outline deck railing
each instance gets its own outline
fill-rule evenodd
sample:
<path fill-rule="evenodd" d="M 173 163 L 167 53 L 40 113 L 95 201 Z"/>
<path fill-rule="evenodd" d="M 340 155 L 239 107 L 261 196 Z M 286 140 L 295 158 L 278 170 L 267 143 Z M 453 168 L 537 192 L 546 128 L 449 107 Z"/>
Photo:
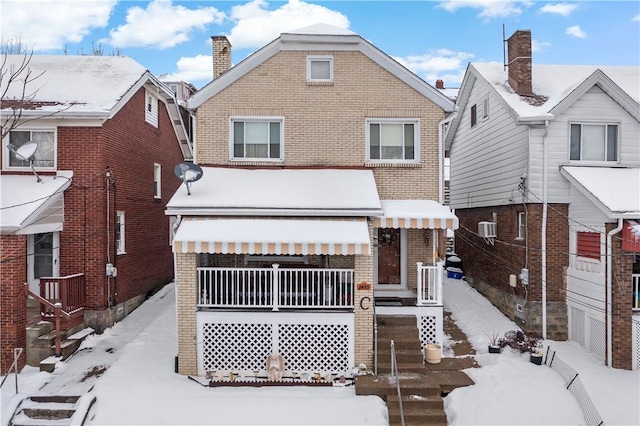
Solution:
<path fill-rule="evenodd" d="M 632 308 L 634 310 L 640 310 L 640 274 L 632 274 L 632 293 L 633 297 Z"/>
<path fill-rule="evenodd" d="M 62 310 L 70 314 L 80 313 L 84 310 L 85 304 L 85 278 L 84 274 L 76 274 L 62 277 L 44 277 L 40 278 L 40 296 L 53 304 L 58 303 L 62 303 Z M 41 314 L 43 320 L 48 320 L 55 317 L 55 313 L 51 306 L 41 303 Z"/>
<path fill-rule="evenodd" d="M 345 309 L 353 307 L 353 290 L 354 270 L 350 269 L 286 268 L 281 268 L 275 263 L 272 268 L 238 268 L 202 267 L 198 268 L 198 307 L 251 308 L 270 308 L 275 311 L 281 308 L 306 309 Z"/>
<path fill-rule="evenodd" d="M 442 305 L 442 287 L 444 280 L 444 262 L 439 262 L 434 266 L 424 266 L 422 262 L 417 262 L 417 305 L 421 306 L 430 305 Z"/>

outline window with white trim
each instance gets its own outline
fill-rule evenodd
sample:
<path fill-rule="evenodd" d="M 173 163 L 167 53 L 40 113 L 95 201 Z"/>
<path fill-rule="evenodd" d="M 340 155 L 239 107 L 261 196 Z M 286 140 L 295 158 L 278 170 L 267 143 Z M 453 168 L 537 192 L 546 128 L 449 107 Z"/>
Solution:
<path fill-rule="evenodd" d="M 377 119 L 367 119 L 366 124 L 367 152 L 367 161 L 378 162 L 417 162 L 419 150 L 419 120 Z"/>
<path fill-rule="evenodd" d="M 570 161 L 607 161 L 614 162 L 618 161 L 618 124 L 599 124 L 571 123 L 570 128 Z"/>
<path fill-rule="evenodd" d="M 518 212 L 517 227 L 517 234 L 516 239 L 519 240 L 524 240 L 526 236 L 526 216 L 525 212 Z"/>
<path fill-rule="evenodd" d="M 231 154 L 230 156 L 232 160 L 250 160 L 279 161 L 283 161 L 283 118 L 277 117 L 263 118 L 231 118 Z"/>
<path fill-rule="evenodd" d="M 482 116 L 483 120 L 484 120 L 488 119 L 489 115 L 489 100 L 488 96 L 484 98 L 482 102 Z"/>
<path fill-rule="evenodd" d="M 12 130 L 9 134 L 7 144 L 3 144 L 3 159 L 5 168 L 30 168 L 29 160 L 20 158 L 16 153 L 20 147 L 27 143 L 32 141 L 37 143 L 37 148 L 33 156 L 33 166 L 36 168 L 42 168 L 55 169 L 56 165 L 56 134 L 55 130 Z"/>
<path fill-rule="evenodd" d="M 333 81 L 333 56 L 327 55 L 307 55 L 307 81 L 312 82 L 329 82 Z"/>
<path fill-rule="evenodd" d="M 116 216 L 115 234 L 117 254 L 125 254 L 125 211 L 117 211 Z"/>
<path fill-rule="evenodd" d="M 158 127 L 158 100 L 150 91 L 145 91 L 145 118 L 146 122 L 147 122 L 155 127 Z"/>
<path fill-rule="evenodd" d="M 161 198 L 161 165 L 157 163 L 154 163 L 154 198 L 158 199 Z"/>

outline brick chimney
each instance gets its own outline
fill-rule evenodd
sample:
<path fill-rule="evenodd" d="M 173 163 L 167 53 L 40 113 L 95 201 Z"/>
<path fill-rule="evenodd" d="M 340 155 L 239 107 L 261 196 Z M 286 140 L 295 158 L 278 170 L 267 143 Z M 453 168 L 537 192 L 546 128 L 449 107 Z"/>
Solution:
<path fill-rule="evenodd" d="M 213 70 L 213 78 L 214 80 L 231 68 L 231 45 L 226 36 L 212 36 Z"/>
<path fill-rule="evenodd" d="M 507 40 L 508 56 L 508 82 L 515 92 L 521 95 L 532 95 L 532 55 L 531 30 L 518 30 Z"/>
<path fill-rule="evenodd" d="M 437 80 L 436 81 L 436 88 L 439 89 L 444 89 L 444 84 L 443 80 L 439 79 Z"/>

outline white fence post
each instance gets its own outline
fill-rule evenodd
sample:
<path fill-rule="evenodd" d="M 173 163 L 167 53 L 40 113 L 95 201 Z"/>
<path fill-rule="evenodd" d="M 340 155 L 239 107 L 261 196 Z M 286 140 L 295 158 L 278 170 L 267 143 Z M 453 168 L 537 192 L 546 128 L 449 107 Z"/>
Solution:
<path fill-rule="evenodd" d="M 436 273 L 436 284 L 437 304 L 442 306 L 443 302 L 443 293 L 444 271 L 444 261 L 440 261 L 436 263 L 437 268 Z"/>
<path fill-rule="evenodd" d="M 279 311 L 279 275 L 278 270 L 279 264 L 275 263 L 271 265 L 273 269 L 272 275 L 273 273 L 272 280 L 272 304 L 273 306 L 272 311 Z"/>
<path fill-rule="evenodd" d="M 423 270 L 423 262 L 417 262 L 417 293 L 418 297 L 417 304 L 420 305 L 423 303 L 424 296 L 423 281 L 424 283 Z"/>

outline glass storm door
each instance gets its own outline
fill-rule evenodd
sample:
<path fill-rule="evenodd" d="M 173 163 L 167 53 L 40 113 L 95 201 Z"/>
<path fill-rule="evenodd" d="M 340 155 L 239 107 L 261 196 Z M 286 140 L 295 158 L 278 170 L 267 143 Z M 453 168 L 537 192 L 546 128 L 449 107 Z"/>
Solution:
<path fill-rule="evenodd" d="M 404 278 L 406 274 L 403 255 L 405 234 L 403 230 L 388 228 L 378 228 L 377 233 L 378 240 L 377 247 L 375 273 L 376 276 L 375 283 L 379 290 L 395 290 L 406 289 L 406 280 Z"/>
<path fill-rule="evenodd" d="M 42 277 L 55 277 L 59 275 L 59 264 L 58 260 L 59 252 L 59 232 L 51 232 L 49 233 L 35 234 L 29 235 L 29 263 L 28 267 L 29 281 L 29 289 L 36 294 L 40 294 L 39 285 L 39 279 Z"/>

